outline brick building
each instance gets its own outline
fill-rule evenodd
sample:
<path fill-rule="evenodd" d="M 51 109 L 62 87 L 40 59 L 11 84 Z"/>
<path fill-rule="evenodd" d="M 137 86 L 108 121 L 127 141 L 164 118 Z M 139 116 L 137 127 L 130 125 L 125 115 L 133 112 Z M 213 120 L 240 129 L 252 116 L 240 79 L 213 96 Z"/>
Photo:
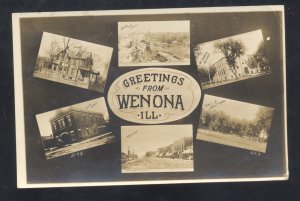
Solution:
<path fill-rule="evenodd" d="M 62 145 L 80 141 L 97 136 L 98 136 L 107 132 L 106 124 L 107 124 L 103 116 L 103 114 L 99 113 L 83 111 L 75 109 L 69 109 L 68 111 L 59 113 L 53 118 L 50 120 L 53 136 L 57 140 L 58 145 Z"/>

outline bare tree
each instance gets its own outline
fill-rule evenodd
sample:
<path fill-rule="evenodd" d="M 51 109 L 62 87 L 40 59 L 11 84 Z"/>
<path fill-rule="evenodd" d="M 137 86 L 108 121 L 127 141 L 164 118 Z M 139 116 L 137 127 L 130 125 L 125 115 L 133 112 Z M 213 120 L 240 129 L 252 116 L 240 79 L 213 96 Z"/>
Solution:
<path fill-rule="evenodd" d="M 220 43 L 215 44 L 215 47 L 219 49 L 223 53 L 231 71 L 234 75 L 237 80 L 237 76 L 236 59 L 239 57 L 245 54 L 245 49 L 244 44 L 240 41 L 235 40 L 231 39 L 229 39 L 225 41 Z"/>
<path fill-rule="evenodd" d="M 63 68 L 62 64 L 64 59 L 65 61 L 65 55 L 68 49 L 69 49 L 69 45 L 70 39 L 71 38 L 63 37 L 63 47 L 64 47 L 62 51 L 61 52 L 61 57 L 58 70 L 58 74 L 57 79 L 59 83 L 60 81 L 60 76 L 61 76 L 60 74 L 62 70 L 63 72 Z"/>

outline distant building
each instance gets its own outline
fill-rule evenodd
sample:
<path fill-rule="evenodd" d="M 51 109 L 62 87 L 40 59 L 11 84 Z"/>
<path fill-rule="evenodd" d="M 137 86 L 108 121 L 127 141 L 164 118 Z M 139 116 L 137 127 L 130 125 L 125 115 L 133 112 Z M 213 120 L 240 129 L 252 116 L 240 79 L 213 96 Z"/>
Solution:
<path fill-rule="evenodd" d="M 184 158 L 188 159 L 190 155 L 191 157 L 193 154 L 193 141 L 192 137 L 185 137 L 178 140 L 167 146 L 160 148 L 158 148 L 155 152 L 155 156 L 159 157 L 178 158 L 183 158 L 181 154 L 182 153 L 188 150 L 188 152 L 187 157 Z"/>
<path fill-rule="evenodd" d="M 176 151 L 182 151 L 190 147 L 192 147 L 193 143 L 193 141 L 191 137 L 186 137 L 181 139 L 180 139 L 176 141 L 172 144 L 172 148 L 173 152 Z"/>
<path fill-rule="evenodd" d="M 134 151 L 131 152 L 129 149 L 129 147 L 127 153 L 127 154 L 123 152 L 121 152 L 121 162 L 123 163 L 128 161 L 133 160 L 138 158 L 138 155 L 134 153 Z"/>
<path fill-rule="evenodd" d="M 128 155 L 126 153 L 122 152 L 121 155 L 121 162 L 123 163 L 128 161 L 129 159 Z"/>
<path fill-rule="evenodd" d="M 69 109 L 68 111 L 59 113 L 54 117 L 50 121 L 51 126 L 53 135 L 58 145 L 63 145 L 88 139 L 106 133 L 107 131 L 106 127 L 107 123 L 101 113 L 97 113 L 84 111 L 73 109 Z"/>
<path fill-rule="evenodd" d="M 236 78 L 234 74 L 230 69 L 225 57 L 224 57 L 222 58 L 209 67 L 210 68 L 214 67 L 216 70 L 216 72 L 212 80 L 214 83 L 219 82 L 231 80 L 237 79 Z M 251 75 L 253 75 L 261 72 L 260 68 L 259 67 L 255 68 L 250 68 L 248 64 L 249 64 L 249 59 L 251 59 L 253 57 L 250 55 L 246 56 L 242 56 L 236 59 L 236 75 L 238 78 L 241 77 Z"/>
<path fill-rule="evenodd" d="M 51 136 L 42 136 L 42 140 L 44 148 L 45 149 L 49 149 L 58 145 L 56 145 L 56 141 L 53 136 L 54 135 L 49 135 Z"/>

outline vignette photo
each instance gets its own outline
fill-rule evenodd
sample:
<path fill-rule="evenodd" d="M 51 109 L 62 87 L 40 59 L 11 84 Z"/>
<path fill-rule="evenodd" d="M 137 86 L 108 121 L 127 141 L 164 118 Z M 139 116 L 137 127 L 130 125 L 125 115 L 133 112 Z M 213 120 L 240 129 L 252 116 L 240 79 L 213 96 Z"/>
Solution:
<path fill-rule="evenodd" d="M 259 152 L 266 153 L 268 140 L 273 116 L 274 109 L 269 107 L 262 106 L 214 96 L 209 95 L 205 95 L 198 129 L 196 139 L 216 143 L 239 148 L 251 150 Z"/>
<path fill-rule="evenodd" d="M 157 65 L 161 66 L 168 65 L 190 65 L 190 21 L 143 21 L 141 22 L 118 22 L 118 30 L 119 66 L 148 66 Z"/>
<path fill-rule="evenodd" d="M 45 153 L 46 159 L 50 159 L 66 155 L 110 143 L 114 141 L 114 136 L 109 127 L 109 117 L 104 98 L 100 98 L 65 107 L 55 110 L 36 115 L 36 117 Z"/>
<path fill-rule="evenodd" d="M 33 76 L 39 78 L 83 88 L 100 92 L 104 91 L 106 81 L 110 62 L 112 55 L 113 48 L 88 42 L 71 38 L 66 36 L 63 36 L 46 32 L 43 32 L 43 34 Z"/>
<path fill-rule="evenodd" d="M 189 172 L 194 171 L 193 144 L 192 125 L 153 125 L 149 126 L 121 126 L 121 151 L 122 173 L 131 173 L 154 172 Z"/>
<path fill-rule="evenodd" d="M 212 41 L 204 43 L 198 44 L 194 50 L 199 76 L 203 89 L 206 89 L 223 85 L 251 78 L 253 78 L 271 73 L 271 68 L 268 56 L 267 43 L 270 38 L 264 39 L 263 34 L 261 29 L 232 36 Z"/>

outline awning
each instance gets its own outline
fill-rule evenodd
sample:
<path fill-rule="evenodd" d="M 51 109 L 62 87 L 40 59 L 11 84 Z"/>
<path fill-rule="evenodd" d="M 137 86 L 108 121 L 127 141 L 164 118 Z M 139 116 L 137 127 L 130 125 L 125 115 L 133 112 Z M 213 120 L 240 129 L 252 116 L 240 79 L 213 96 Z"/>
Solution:
<path fill-rule="evenodd" d="M 173 154 L 169 152 L 170 153 L 168 153 L 164 156 L 171 156 Z"/>
<path fill-rule="evenodd" d="M 192 149 L 189 149 L 185 150 L 181 153 L 184 154 L 192 154 L 193 152 L 193 150 Z"/>

